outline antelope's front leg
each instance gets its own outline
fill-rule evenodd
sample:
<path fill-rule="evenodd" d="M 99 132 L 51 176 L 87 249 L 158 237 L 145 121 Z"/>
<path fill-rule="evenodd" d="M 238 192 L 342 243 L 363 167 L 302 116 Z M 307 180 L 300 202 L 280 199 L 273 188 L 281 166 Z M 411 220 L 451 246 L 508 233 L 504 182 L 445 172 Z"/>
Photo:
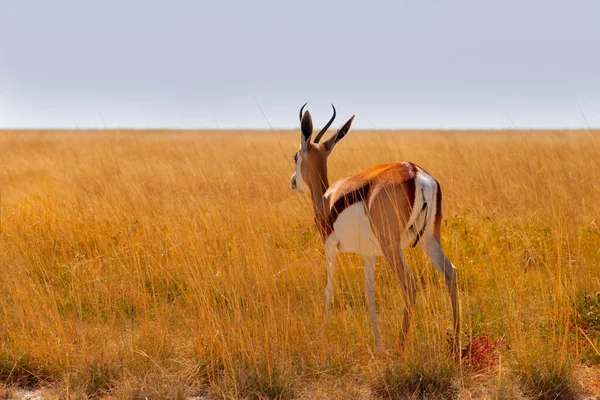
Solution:
<path fill-rule="evenodd" d="M 374 276 L 376 261 L 376 256 L 365 256 L 364 258 L 365 296 L 367 301 L 370 314 L 374 331 L 375 341 L 375 349 L 378 351 L 382 350 L 381 341 L 378 326 L 374 293 Z"/>
<path fill-rule="evenodd" d="M 326 298 L 326 303 L 325 322 L 327 321 L 328 313 L 329 315 L 330 306 L 333 294 L 333 282 L 336 265 L 337 248 L 337 244 L 336 240 L 332 236 L 325 241 L 325 254 L 326 272 L 327 278 L 325 294 Z"/>

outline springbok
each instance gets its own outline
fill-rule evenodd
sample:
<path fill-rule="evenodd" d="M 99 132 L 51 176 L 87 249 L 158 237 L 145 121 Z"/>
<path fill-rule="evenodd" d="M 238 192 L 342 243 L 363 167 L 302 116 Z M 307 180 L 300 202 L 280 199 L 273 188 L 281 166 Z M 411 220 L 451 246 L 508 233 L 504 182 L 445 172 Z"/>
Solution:
<path fill-rule="evenodd" d="M 451 297 L 454 330 L 453 349 L 457 352 L 460 348 L 460 313 L 457 282 L 457 270 L 442 251 L 440 237 L 442 214 L 442 195 L 439 183 L 421 167 L 409 162 L 379 165 L 374 166 L 347 178 L 341 179 L 330 186 L 327 174 L 327 160 L 336 144 L 347 134 L 353 121 L 354 115 L 330 138 L 322 143 L 318 142 L 335 119 L 336 111 L 333 105 L 333 116 L 311 143 L 313 124 L 309 111 L 304 112 L 305 103 L 300 110 L 301 132 L 300 148 L 294 156 L 296 168 L 290 182 L 291 188 L 301 193 L 310 192 L 317 228 L 324 243 L 327 277 L 325 322 L 328 316 L 333 290 L 333 278 L 335 270 L 337 252 L 357 253 L 364 256 L 365 294 L 374 331 L 376 348 L 381 350 L 381 344 L 374 297 L 374 272 L 377 256 L 383 256 L 394 269 L 401 283 L 405 306 L 403 322 L 403 339 L 408 332 L 416 297 L 416 283 L 405 263 L 402 250 L 410 244 L 414 247 L 418 243 L 425 253 L 443 275 Z"/>

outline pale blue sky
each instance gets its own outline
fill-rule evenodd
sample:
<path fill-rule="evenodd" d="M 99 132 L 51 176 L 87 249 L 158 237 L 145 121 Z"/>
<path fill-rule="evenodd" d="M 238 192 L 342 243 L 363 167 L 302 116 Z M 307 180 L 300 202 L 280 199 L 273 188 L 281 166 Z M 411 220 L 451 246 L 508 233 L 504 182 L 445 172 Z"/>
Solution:
<path fill-rule="evenodd" d="M 258 100 L 274 127 L 298 127 L 297 111 L 306 100 L 318 125 L 330 117 L 330 101 L 337 106 L 340 124 L 353 113 L 356 128 L 503 128 L 512 126 L 507 113 L 519 127 L 586 127 L 580 108 L 591 126 L 600 128 L 600 1 L 548 1 L 507 0 L 494 2 L 472 1 L 262 1 L 66 1 L 0 0 L 0 127 L 99 127 L 269 128 L 257 104 Z"/>

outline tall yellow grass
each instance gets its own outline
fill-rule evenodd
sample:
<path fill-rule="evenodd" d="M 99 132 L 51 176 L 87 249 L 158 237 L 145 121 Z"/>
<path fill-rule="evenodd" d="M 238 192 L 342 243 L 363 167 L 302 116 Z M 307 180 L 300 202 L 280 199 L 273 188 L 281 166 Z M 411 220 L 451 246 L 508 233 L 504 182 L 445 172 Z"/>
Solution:
<path fill-rule="evenodd" d="M 387 264 L 379 260 L 376 275 L 376 298 L 385 352 L 373 355 L 373 334 L 364 300 L 361 259 L 352 255 L 340 256 L 332 316 L 322 334 L 325 276 L 322 246 L 314 228 L 309 199 L 289 190 L 293 154 L 298 146 L 299 132 L 56 131 L 0 132 L 0 383 L 7 385 L 42 385 L 62 394 L 80 396 L 183 398 L 188 396 L 280 398 L 441 397 L 554 398 L 592 389 L 578 383 L 580 367 L 600 362 L 592 347 L 600 348 L 592 318 L 583 329 L 581 323 L 581 298 L 600 290 L 600 140 L 597 132 L 352 132 L 336 148 L 329 160 L 331 182 L 377 163 L 408 160 L 417 163 L 440 181 L 444 195 L 443 247 L 459 271 L 465 344 L 484 336 L 501 343 L 488 368 L 477 368 L 478 359 L 456 364 L 448 351 L 447 334 L 451 329 L 450 303 L 441 277 L 418 249 L 406 251 L 407 261 L 420 286 L 413 324 L 405 349 L 398 347 L 403 305 L 399 285 Z"/>

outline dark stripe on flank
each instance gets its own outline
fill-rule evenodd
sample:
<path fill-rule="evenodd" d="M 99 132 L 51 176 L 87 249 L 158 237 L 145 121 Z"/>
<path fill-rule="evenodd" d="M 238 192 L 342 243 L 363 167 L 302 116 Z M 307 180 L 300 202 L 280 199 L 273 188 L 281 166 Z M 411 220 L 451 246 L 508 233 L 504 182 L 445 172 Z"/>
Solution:
<path fill-rule="evenodd" d="M 417 245 L 423 234 L 427 224 L 427 220 L 428 218 L 427 212 L 428 204 L 425 202 L 423 205 L 422 209 L 418 215 L 417 218 L 419 218 L 421 214 L 425 213 L 424 221 L 422 226 L 420 230 L 415 237 L 414 241 L 411 245 L 413 248 Z M 409 230 L 414 231 L 414 225 L 412 225 L 409 229 Z"/>
<path fill-rule="evenodd" d="M 358 202 L 363 201 L 367 198 L 371 187 L 369 183 L 368 183 L 363 186 L 356 188 L 337 200 L 334 204 L 331 211 L 330 218 L 331 225 L 333 225 L 337 219 L 340 214 L 347 208 L 352 205 Z"/>
<path fill-rule="evenodd" d="M 371 187 L 369 183 L 366 183 L 365 185 L 358 187 L 341 197 L 333 204 L 329 217 L 322 219 L 319 225 L 320 231 L 324 239 L 328 238 L 333 231 L 333 226 L 338 217 L 345 209 L 358 202 L 367 200 Z"/>
<path fill-rule="evenodd" d="M 442 193 L 440 184 L 438 182 L 437 186 L 436 207 L 436 212 L 434 224 L 434 236 L 440 243 L 441 235 L 442 210 Z"/>
<path fill-rule="evenodd" d="M 416 198 L 416 183 L 414 175 L 413 177 L 404 181 L 405 188 L 405 192 L 408 200 L 408 202 L 409 200 L 411 211 L 414 206 L 414 205 Z M 415 165 L 411 163 L 410 163 L 413 169 L 415 169 Z"/>
<path fill-rule="evenodd" d="M 428 203 L 424 201 L 422 208 L 418 215 L 416 216 L 415 221 L 416 222 L 420 217 L 423 213 L 425 214 L 423 224 L 421 228 L 418 233 L 417 233 L 413 242 L 410 246 L 414 248 L 418 243 L 422 236 L 427 225 L 428 219 Z M 408 230 L 412 232 L 414 232 L 415 227 L 414 222 L 409 228 Z M 422 195 L 423 201 L 424 199 L 424 192 L 422 188 Z"/>

